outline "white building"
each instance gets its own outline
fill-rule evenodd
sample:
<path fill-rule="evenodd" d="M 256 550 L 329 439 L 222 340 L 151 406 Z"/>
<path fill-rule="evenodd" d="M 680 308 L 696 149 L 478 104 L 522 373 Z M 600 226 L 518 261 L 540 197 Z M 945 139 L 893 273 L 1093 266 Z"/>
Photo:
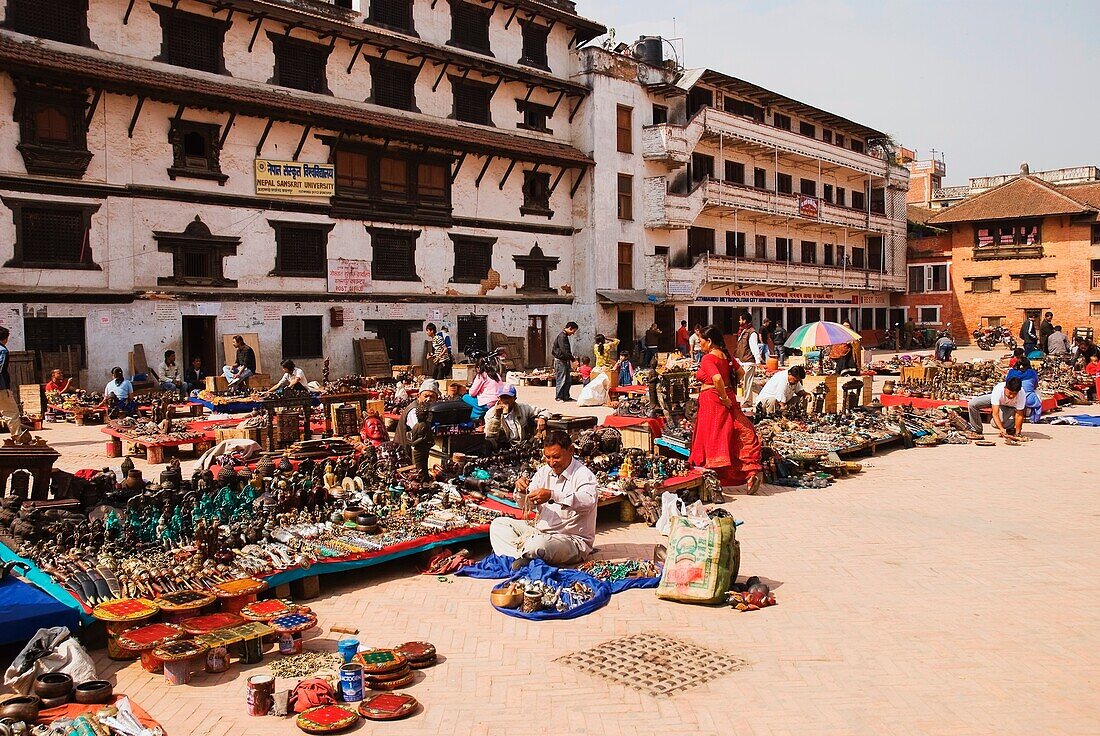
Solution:
<path fill-rule="evenodd" d="M 818 319 L 849 320 L 862 332 L 885 329 L 891 294 L 904 292 L 907 170 L 893 162 L 893 144 L 884 133 L 714 70 L 683 70 L 664 58 L 667 45 L 658 38 L 643 38 L 632 48 L 582 48 L 582 78 L 593 90 L 589 117 L 577 143 L 597 160 L 591 206 L 597 214 L 588 232 L 594 265 L 577 295 L 589 295 L 596 306 L 598 329 L 629 342 L 656 320 L 670 349 L 680 319 L 693 324 L 718 324 L 727 334 L 736 331 L 737 313 L 751 310 L 758 326 L 763 317 L 781 320 L 790 328 Z"/>
<path fill-rule="evenodd" d="M 259 333 L 261 369 L 271 372 L 285 356 L 299 361 L 311 378 L 319 377 L 321 356 L 331 357 L 333 375 L 356 371 L 351 339 L 376 333 L 386 338 L 394 363 L 421 360 L 426 320 L 452 324 L 461 350 L 483 343 L 489 331 L 530 338 L 529 360 L 544 364 L 547 342 L 574 313 L 580 258 L 574 234 L 585 226 L 590 156 L 572 144 L 590 91 L 579 81 L 575 46 L 605 32 L 601 25 L 577 16 L 570 0 L 48 0 L 5 0 L 0 43 L 0 320 L 13 333 L 8 347 L 51 353 L 71 344 L 82 347 L 86 386 L 99 387 L 137 342 L 155 366 L 164 348 L 221 367 L 223 334 Z"/>

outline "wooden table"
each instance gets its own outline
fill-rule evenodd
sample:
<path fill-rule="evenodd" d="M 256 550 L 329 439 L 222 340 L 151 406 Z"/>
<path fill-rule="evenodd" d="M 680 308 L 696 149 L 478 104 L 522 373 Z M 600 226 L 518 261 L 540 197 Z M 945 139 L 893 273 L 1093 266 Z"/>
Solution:
<path fill-rule="evenodd" d="M 206 437 L 159 441 L 130 435 L 110 427 L 104 427 L 100 430 L 111 437 L 110 443 L 112 447 L 113 457 L 121 457 L 123 453 L 123 441 L 129 442 L 134 445 L 140 445 L 146 449 L 146 459 L 151 464 L 162 464 L 166 462 L 166 449 L 188 445 L 192 446 L 195 453 L 200 454 L 212 447 L 212 442 Z"/>

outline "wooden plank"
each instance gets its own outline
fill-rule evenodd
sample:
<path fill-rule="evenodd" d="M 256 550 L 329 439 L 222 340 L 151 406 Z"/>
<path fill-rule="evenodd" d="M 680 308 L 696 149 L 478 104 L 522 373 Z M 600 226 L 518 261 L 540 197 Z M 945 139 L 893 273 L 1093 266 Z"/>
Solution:
<path fill-rule="evenodd" d="M 223 348 L 224 352 L 224 364 L 232 364 L 235 358 L 236 351 L 233 345 L 233 338 L 239 334 L 243 339 L 246 345 L 252 348 L 255 354 L 256 362 L 256 368 L 255 373 L 264 373 L 261 358 L 260 343 L 259 338 L 257 333 L 230 333 L 222 335 Z M 215 370 L 220 371 L 217 367 Z"/>
<path fill-rule="evenodd" d="M 390 377 L 392 371 L 385 342 L 381 339 L 357 338 L 353 340 L 354 349 L 361 375 L 368 376 L 377 376 Z"/>
<path fill-rule="evenodd" d="M 10 351 L 8 355 L 8 372 L 13 385 L 30 384 L 38 383 L 35 368 L 35 353 L 31 351 Z"/>
<path fill-rule="evenodd" d="M 19 401 L 22 405 L 24 413 L 32 415 L 43 415 L 45 408 L 43 385 L 36 383 L 18 384 L 19 397 Z"/>

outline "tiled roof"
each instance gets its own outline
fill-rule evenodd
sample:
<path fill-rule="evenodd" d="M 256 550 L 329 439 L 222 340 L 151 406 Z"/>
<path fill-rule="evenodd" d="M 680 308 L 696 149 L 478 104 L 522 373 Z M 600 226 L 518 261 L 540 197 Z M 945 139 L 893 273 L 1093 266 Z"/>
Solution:
<path fill-rule="evenodd" d="M 938 211 L 916 205 L 907 204 L 907 219 L 911 222 L 923 225 L 927 224 L 929 219 L 935 215 Z"/>
<path fill-rule="evenodd" d="M 965 222 L 1040 217 L 1084 213 L 1094 208 L 1051 185 L 1033 176 L 1021 176 L 1006 183 L 937 212 L 927 220 L 927 224 L 938 225 Z"/>
<path fill-rule="evenodd" d="M 420 142 L 448 149 L 501 156 L 554 165 L 587 167 L 594 163 L 591 158 L 570 145 L 527 137 L 414 113 L 395 113 L 384 108 L 253 82 L 242 82 L 226 76 L 180 69 L 170 65 L 39 40 L 0 30 L 0 69 L 11 74 L 50 78 L 70 85 L 77 84 L 112 92 L 254 116 L 311 125 L 317 128 Z"/>
<path fill-rule="evenodd" d="M 1100 210 L 1100 182 L 1094 183 L 1066 185 L 1059 187 L 1059 191 L 1090 207 L 1090 208 Z"/>

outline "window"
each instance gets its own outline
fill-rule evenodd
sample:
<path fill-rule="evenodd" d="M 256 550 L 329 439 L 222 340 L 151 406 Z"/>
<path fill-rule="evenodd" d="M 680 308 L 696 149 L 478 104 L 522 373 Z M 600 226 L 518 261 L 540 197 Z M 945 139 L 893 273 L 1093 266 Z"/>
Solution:
<path fill-rule="evenodd" d="M 381 157 L 379 161 L 379 190 L 382 195 L 404 200 L 408 198 L 409 183 L 408 178 L 408 164 L 405 159 L 386 157 Z"/>
<path fill-rule="evenodd" d="M 1005 318 L 1002 316 L 984 316 L 981 318 L 984 326 L 991 327 L 1001 327 Z"/>
<path fill-rule="evenodd" d="M 91 216 L 98 211 L 100 205 L 81 205 L 59 204 L 37 200 L 18 200 L 4 197 L 3 201 L 12 210 L 16 233 L 16 239 L 13 257 L 3 265 L 7 267 L 87 269 L 101 269 L 93 262 L 90 244 Z"/>
<path fill-rule="evenodd" d="M 767 173 L 765 169 L 759 168 L 754 168 L 754 174 L 753 187 L 760 189 L 767 189 Z"/>
<path fill-rule="evenodd" d="M 417 111 L 415 100 L 415 85 L 418 72 L 418 68 L 377 59 L 370 61 L 372 92 L 368 101 L 380 106 L 409 111 Z"/>
<path fill-rule="evenodd" d="M 831 130 L 823 128 L 821 140 L 827 143 L 833 143 L 833 133 Z"/>
<path fill-rule="evenodd" d="M 829 203 L 833 203 L 834 191 L 833 185 L 829 184 L 823 184 L 823 198 L 825 202 Z"/>
<path fill-rule="evenodd" d="M 714 178 L 714 168 L 715 160 L 713 156 L 696 153 L 692 153 L 690 168 L 691 180 L 694 184 L 709 178 Z"/>
<path fill-rule="evenodd" d="M 792 194 L 793 190 L 792 176 L 788 174 L 778 173 L 776 176 L 776 188 L 779 193 Z"/>
<path fill-rule="evenodd" d="M 865 210 L 865 194 L 860 191 L 851 191 L 851 208 L 858 210 Z"/>
<path fill-rule="evenodd" d="M 835 203 L 839 206 L 846 206 L 846 190 L 841 187 L 836 187 L 836 201 Z"/>
<path fill-rule="evenodd" d="M 1100 260 L 1092 259 L 1091 262 L 1091 288 L 1096 289 L 1100 288 Z"/>
<path fill-rule="evenodd" d="M 524 172 L 523 193 L 524 201 L 520 210 L 522 214 L 542 215 L 550 217 L 554 214 L 550 209 L 550 195 L 551 177 L 549 172 L 529 171 Z"/>
<path fill-rule="evenodd" d="M 834 251 L 834 245 L 827 243 L 823 245 L 823 265 L 828 266 L 835 266 Z"/>
<path fill-rule="evenodd" d="M 235 255 L 241 238 L 230 236 L 214 236 L 200 217 L 196 217 L 182 232 L 153 232 L 158 252 L 172 254 L 173 271 L 171 276 L 160 276 L 157 280 L 158 285 L 173 286 L 237 287 L 237 281 L 225 278 L 223 265 L 225 257 Z"/>
<path fill-rule="evenodd" d="M 633 194 L 632 190 L 633 182 L 633 177 L 625 174 L 619 174 L 617 184 L 617 211 L 618 219 L 623 220 L 633 220 Z"/>
<path fill-rule="evenodd" d="M 807 264 L 817 264 L 817 246 L 816 242 L 810 241 L 801 241 L 801 262 Z"/>
<path fill-rule="evenodd" d="M 633 114 L 633 109 L 619 104 L 616 109 L 616 137 L 617 151 L 623 153 L 633 153 L 633 128 L 632 124 Z"/>
<path fill-rule="evenodd" d="M 550 28 L 533 22 L 521 22 L 522 42 L 522 54 L 518 63 L 535 67 L 549 71 L 547 47 Z"/>
<path fill-rule="evenodd" d="M 816 127 L 812 124 L 803 121 L 799 121 L 799 132 L 803 135 L 812 138 L 816 138 Z"/>
<path fill-rule="evenodd" d="M 995 290 L 994 286 L 995 282 L 998 277 L 970 277 L 966 279 L 969 283 L 970 288 L 967 291 L 971 293 L 993 293 Z"/>
<path fill-rule="evenodd" d="M 336 150 L 333 159 L 336 169 L 336 194 L 332 201 L 335 216 L 357 219 L 383 219 L 394 222 L 437 224 L 450 224 L 452 214 L 450 176 L 451 162 L 441 158 L 392 148 L 385 149 L 326 138 L 326 142 Z"/>
<path fill-rule="evenodd" d="M 442 164 L 419 162 L 417 167 L 416 191 L 420 201 L 432 200 L 449 201 L 449 186 L 448 168 Z"/>
<path fill-rule="evenodd" d="M 269 83 L 281 86 L 321 94 L 332 94 L 327 86 L 326 70 L 330 47 L 270 32 L 268 36 L 272 43 L 275 57 L 274 74 Z"/>
<path fill-rule="evenodd" d="M 777 128 L 789 131 L 791 130 L 791 119 L 789 116 L 778 113 L 774 113 L 773 116 L 773 125 Z"/>
<path fill-rule="evenodd" d="M 844 147 L 845 143 L 845 138 L 842 134 L 837 133 L 835 137 L 835 145 L 842 147 Z"/>
<path fill-rule="evenodd" d="M 948 264 L 931 264 L 927 265 L 908 266 L 909 293 L 915 294 L 924 293 L 942 293 L 950 290 Z"/>
<path fill-rule="evenodd" d="M 1095 224 L 1091 226 L 1091 244 L 1095 245 L 1100 244 L 1100 224 Z"/>
<path fill-rule="evenodd" d="M 79 353 L 80 367 L 87 367 L 86 334 L 85 317 L 23 317 L 23 325 L 25 350 L 38 353 L 43 366 L 53 368 L 47 354 L 65 352 L 75 347 Z"/>
<path fill-rule="evenodd" d="M 792 239 L 788 238 L 782 238 L 776 237 L 776 260 L 782 262 L 787 262 L 791 260 Z"/>
<path fill-rule="evenodd" d="M 714 94 L 712 90 L 700 86 L 696 86 L 689 91 L 687 103 L 687 115 L 688 119 L 693 118 L 697 113 L 701 109 L 714 106 Z"/>
<path fill-rule="evenodd" d="M 452 33 L 448 44 L 491 56 L 489 31 L 491 10 L 483 8 L 461 0 L 451 0 Z"/>
<path fill-rule="evenodd" d="M 7 19 L 4 25 L 14 31 L 28 35 L 76 45 L 90 45 L 87 24 L 87 0 L 10 0 L 7 4 Z"/>
<path fill-rule="evenodd" d="M 1054 274 L 1024 274 L 1020 275 L 1011 275 L 1010 277 L 1019 281 L 1019 286 L 1013 293 L 1053 293 L 1054 289 L 1050 288 L 1048 281 L 1054 278 Z"/>
<path fill-rule="evenodd" d="M 858 153 L 863 153 L 865 149 L 862 141 L 852 138 L 850 144 L 851 150 Z"/>
<path fill-rule="evenodd" d="M 553 133 L 548 127 L 548 122 L 553 108 L 517 98 L 517 110 L 522 116 L 521 122 L 517 124 L 518 128 L 547 133 Z"/>
<path fill-rule="evenodd" d="M 487 351 L 488 331 L 488 318 L 484 315 L 459 315 L 457 322 L 457 345 L 459 352 L 468 354 L 473 351 Z"/>
<path fill-rule="evenodd" d="M 763 122 L 764 118 L 764 109 L 752 103 L 734 98 L 726 95 L 723 100 L 723 107 L 726 112 L 751 118 L 759 122 Z"/>
<path fill-rule="evenodd" d="M 885 214 L 885 189 L 881 187 L 874 187 L 870 189 L 869 208 L 872 213 L 881 214 Z"/>
<path fill-rule="evenodd" d="M 865 252 L 864 248 L 858 247 L 851 247 L 851 267 L 859 269 L 865 269 Z"/>
<path fill-rule="evenodd" d="M 159 14 L 162 33 L 161 53 L 156 60 L 177 66 L 218 74 L 225 73 L 223 50 L 224 38 L 231 22 L 189 13 L 154 4 L 153 9 Z"/>
<path fill-rule="evenodd" d="M 816 197 L 817 195 L 817 186 L 816 181 L 805 179 L 800 179 L 800 193 L 804 195 Z"/>
<path fill-rule="evenodd" d="M 283 276 L 327 278 L 327 245 L 329 234 L 333 228 L 334 224 L 292 223 L 269 221 L 275 232 L 276 248 L 276 257 L 275 268 L 271 275 Z"/>
<path fill-rule="evenodd" d="M 415 34 L 413 14 L 413 0 L 371 0 L 368 21 L 373 24 Z"/>
<path fill-rule="evenodd" d="M 495 88 L 491 85 L 463 80 L 459 77 L 451 76 L 453 95 L 453 115 L 456 120 L 483 125 L 493 125 L 491 114 L 491 101 Z"/>
<path fill-rule="evenodd" d="M 368 168 L 371 161 L 365 152 L 343 149 L 339 149 L 335 154 L 336 182 L 338 190 L 352 190 L 364 193 L 369 192 Z"/>
<path fill-rule="evenodd" d="M 668 113 L 669 111 L 667 106 L 654 104 L 652 108 L 652 124 L 657 125 L 666 124 L 668 121 Z"/>
<path fill-rule="evenodd" d="M 741 232 L 727 231 L 725 235 L 726 241 L 726 248 L 725 255 L 728 257 L 741 258 L 746 258 L 746 233 Z"/>
<path fill-rule="evenodd" d="M 619 242 L 618 245 L 618 276 L 617 283 L 619 289 L 633 289 L 633 258 L 634 244 Z"/>
<path fill-rule="evenodd" d="M 449 236 L 453 243 L 454 249 L 454 268 L 451 281 L 455 283 L 476 284 L 487 278 L 491 268 L 493 248 L 497 239 L 491 238 L 453 234 Z"/>
<path fill-rule="evenodd" d="M 1090 302 L 1090 317 L 1100 317 L 1100 302 Z"/>
<path fill-rule="evenodd" d="M 757 259 L 763 260 L 767 258 L 767 236 L 763 235 L 755 235 L 755 246 L 754 257 Z"/>
<path fill-rule="evenodd" d="M 217 180 L 221 185 L 229 178 L 220 170 L 220 125 L 174 119 L 170 124 L 169 139 L 173 153 L 173 165 L 167 169 L 172 181 L 178 177 Z"/>
<path fill-rule="evenodd" d="M 690 227 L 688 231 L 688 252 L 689 258 L 693 261 L 704 254 L 711 254 L 715 253 L 715 230 L 710 228 L 696 227 Z"/>
<path fill-rule="evenodd" d="M 93 155 L 87 148 L 85 121 L 87 98 L 81 93 L 53 89 L 18 80 L 16 84 L 15 117 L 20 127 L 20 141 L 17 146 L 28 173 L 82 178 Z"/>
<path fill-rule="evenodd" d="M 879 271 L 883 270 L 884 264 L 884 241 L 882 236 L 872 236 L 867 238 L 867 268 L 874 271 Z"/>
<path fill-rule="evenodd" d="M 1042 243 L 1041 236 L 1040 223 L 1036 221 L 1027 221 L 1023 222 L 979 223 L 975 228 L 975 243 L 977 247 L 996 246 L 1015 246 L 1038 245 Z"/>
<path fill-rule="evenodd" d="M 936 325 L 941 323 L 940 312 L 941 306 L 917 306 L 917 322 L 921 324 L 931 324 Z"/>
<path fill-rule="evenodd" d="M 740 185 L 745 183 L 745 167 L 743 163 L 731 161 L 725 161 L 725 181 Z"/>
<path fill-rule="evenodd" d="M 285 359 L 313 359 L 323 357 L 322 336 L 322 316 L 283 316 L 282 321 L 282 354 Z"/>
<path fill-rule="evenodd" d="M 415 258 L 416 242 L 420 231 L 402 231 L 367 228 L 371 235 L 372 255 L 372 275 L 374 279 L 384 281 L 420 281 L 416 273 Z"/>

